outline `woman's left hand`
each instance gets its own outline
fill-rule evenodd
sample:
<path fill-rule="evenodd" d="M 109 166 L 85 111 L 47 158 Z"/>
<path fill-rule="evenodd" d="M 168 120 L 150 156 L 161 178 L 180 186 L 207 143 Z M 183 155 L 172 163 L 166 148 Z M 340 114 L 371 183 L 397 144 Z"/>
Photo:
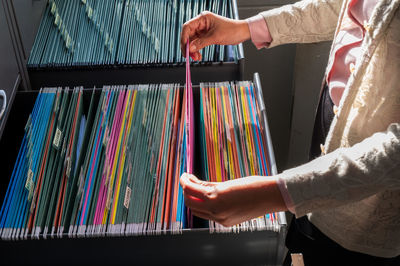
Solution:
<path fill-rule="evenodd" d="M 194 215 L 206 219 L 215 221 L 225 226 L 230 226 L 264 215 L 269 212 L 273 212 L 286 210 L 286 206 L 276 182 L 276 178 L 265 176 L 252 176 L 218 183 L 202 181 L 191 175 L 186 173 L 181 176 L 180 183 L 183 189 L 186 206 L 189 207 Z"/>

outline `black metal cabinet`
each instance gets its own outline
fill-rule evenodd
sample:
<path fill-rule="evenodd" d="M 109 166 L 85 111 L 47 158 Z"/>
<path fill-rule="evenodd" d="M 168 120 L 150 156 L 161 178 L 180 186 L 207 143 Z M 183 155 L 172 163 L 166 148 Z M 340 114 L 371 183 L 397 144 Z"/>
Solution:
<path fill-rule="evenodd" d="M 90 238 L 62 238 L 32 239 L 28 236 L 26 240 L 0 241 L 0 248 L 2 263 L 71 264 L 81 263 L 112 264 L 181 264 L 190 265 L 194 264 L 213 265 L 279 265 L 284 255 L 284 240 L 287 228 L 285 214 L 278 213 L 277 223 L 267 230 L 263 231 L 246 232 L 212 233 L 206 228 L 186 229 L 180 234 L 173 234 L 169 232 L 160 235 Z M 38 91 L 21 92 L 17 93 L 3 137 L 0 141 L 0 150 L 5 152 L 0 152 L 0 169 L 2 169 L 2 177 L 0 181 L 0 199 L 4 198 L 10 177 L 24 133 L 24 128 L 35 101 Z M 260 123 L 265 130 L 268 148 L 266 152 L 270 159 L 273 174 L 277 173 L 267 117 L 259 77 L 255 74 L 256 97 L 260 103 Z M 195 92 L 198 87 L 194 87 Z M 199 96 L 196 92 L 194 96 Z"/>

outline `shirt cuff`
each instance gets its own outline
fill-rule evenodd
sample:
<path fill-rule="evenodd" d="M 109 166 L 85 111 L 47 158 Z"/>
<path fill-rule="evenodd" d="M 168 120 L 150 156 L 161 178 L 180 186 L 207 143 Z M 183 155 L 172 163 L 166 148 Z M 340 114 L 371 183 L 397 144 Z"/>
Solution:
<path fill-rule="evenodd" d="M 258 14 L 258 15 L 251 17 L 247 19 L 246 20 L 248 24 L 250 32 L 252 42 L 256 47 L 258 49 L 270 47 L 269 46 L 272 41 L 272 38 L 269 31 L 267 23 L 262 15 Z"/>
<path fill-rule="evenodd" d="M 295 214 L 295 211 L 293 202 L 291 197 L 288 191 L 287 187 L 283 178 L 279 177 L 276 181 L 280 191 L 285 203 L 287 208 L 291 213 Z"/>

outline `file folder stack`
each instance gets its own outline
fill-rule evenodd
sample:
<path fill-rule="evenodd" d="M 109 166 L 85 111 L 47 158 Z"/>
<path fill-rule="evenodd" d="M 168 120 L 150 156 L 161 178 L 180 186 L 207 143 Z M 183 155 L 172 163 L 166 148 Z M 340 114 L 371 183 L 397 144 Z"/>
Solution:
<path fill-rule="evenodd" d="M 184 59 L 180 51 L 180 33 L 184 22 L 194 17 L 204 10 L 208 10 L 228 17 L 233 18 L 233 0 L 117 0 L 113 1 L 103 0 L 49 0 L 43 15 L 41 23 L 27 64 L 30 69 L 52 68 L 103 67 L 135 65 L 160 65 L 182 63 Z M 238 60 L 238 46 L 227 46 L 217 45 L 203 49 L 203 62 L 225 62 Z"/>
<path fill-rule="evenodd" d="M 257 101 L 252 82 L 246 82 L 230 83 L 226 82 L 224 83 L 204 83 L 200 84 L 200 108 L 199 129 L 202 148 L 202 175 L 207 181 L 216 182 L 231 180 L 246 176 L 262 176 L 271 175 L 271 164 L 267 155 L 267 143 L 265 133 L 265 129 L 261 126 L 259 114 L 260 114 L 260 107 Z M 277 217 L 276 212 L 241 224 L 236 226 L 242 230 L 258 230 L 271 229 L 275 224 Z M 210 221 L 210 229 L 218 231 L 235 230 L 235 227 L 231 228 L 226 228 L 214 222 Z"/>
<path fill-rule="evenodd" d="M 25 127 L 25 133 L 0 212 L 0 235 L 2 239 L 14 239 L 58 237 L 78 237 L 177 233 L 196 227 L 184 204 L 182 189 L 179 184 L 180 175 L 188 170 L 187 143 L 187 90 L 177 84 L 105 86 L 101 89 L 65 88 L 45 88 L 40 91 Z M 194 102 L 200 103 L 200 108 L 194 110 L 196 144 L 194 156 L 191 160 L 195 162 L 193 172 L 203 179 L 217 182 L 252 175 L 267 175 L 271 173 L 264 130 L 260 122 L 259 104 L 251 82 L 203 84 L 194 88 Z M 277 214 L 268 215 L 227 229 L 210 221 L 209 227 L 211 232 L 262 230 L 271 228 L 277 224 Z"/>

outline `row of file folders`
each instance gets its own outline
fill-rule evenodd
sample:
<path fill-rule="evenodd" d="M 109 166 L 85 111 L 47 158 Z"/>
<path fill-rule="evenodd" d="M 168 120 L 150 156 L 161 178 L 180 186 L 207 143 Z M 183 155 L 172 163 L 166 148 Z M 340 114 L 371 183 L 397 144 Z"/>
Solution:
<path fill-rule="evenodd" d="M 182 190 L 179 183 L 180 176 L 187 170 L 186 89 L 178 84 L 160 84 L 154 85 L 106 86 L 100 89 L 66 88 L 41 88 L 25 128 L 25 132 L 0 212 L 0 234 L 3 240 L 31 238 L 130 235 L 180 233 L 185 229 L 204 227 L 213 232 L 235 232 L 253 230 L 265 230 L 278 227 L 277 213 L 272 213 L 229 228 L 191 216 L 190 210 L 185 207 Z M 271 159 L 268 155 L 268 142 L 260 110 L 262 106 L 253 82 L 225 82 L 221 83 L 204 83 L 194 89 L 195 123 L 195 148 L 194 173 L 203 180 L 219 182 L 252 175 L 271 175 Z"/>
<path fill-rule="evenodd" d="M 117 0 L 113 1 L 103 0 L 49 0 L 43 15 L 27 65 L 30 68 L 58 68 L 95 67 L 137 65 L 160 65 L 182 63 L 184 59 L 180 51 L 180 35 L 183 24 L 203 11 L 208 10 L 226 17 L 234 18 L 237 11 L 236 0 Z M 211 45 L 202 50 L 202 62 L 226 62 L 238 60 L 238 46 Z"/>

